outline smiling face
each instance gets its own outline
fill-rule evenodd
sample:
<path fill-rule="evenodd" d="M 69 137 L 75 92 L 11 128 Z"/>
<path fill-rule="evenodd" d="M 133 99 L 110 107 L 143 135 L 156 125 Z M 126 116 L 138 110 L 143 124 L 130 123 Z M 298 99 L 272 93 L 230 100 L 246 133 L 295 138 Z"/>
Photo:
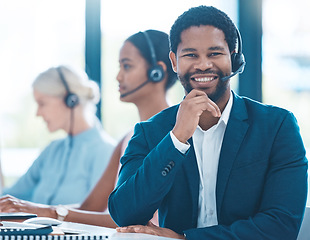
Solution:
<path fill-rule="evenodd" d="M 130 42 L 126 41 L 120 51 L 119 59 L 120 69 L 118 74 L 117 79 L 119 83 L 119 91 L 121 95 L 120 97 L 122 101 L 129 102 L 134 102 L 143 96 L 147 95 L 152 89 L 152 82 L 147 84 L 140 89 L 135 91 L 136 88 L 140 86 L 148 80 L 147 69 L 148 71 L 149 66 L 147 62 L 141 55 L 138 49 Z M 124 95 L 128 93 L 131 94 Z"/>
<path fill-rule="evenodd" d="M 197 89 L 205 92 L 212 101 L 217 102 L 225 95 L 230 92 L 229 81 L 224 81 L 220 80 L 222 77 L 227 76 L 231 73 L 231 55 L 223 31 L 212 26 L 207 25 L 205 26 L 193 26 L 183 31 L 181 35 L 181 41 L 177 49 L 177 53 L 170 52 L 170 57 L 174 70 L 178 75 L 181 82 L 187 94 L 193 89 Z"/>
<path fill-rule="evenodd" d="M 38 106 L 37 111 L 37 116 L 41 116 L 46 123 L 48 128 L 50 132 L 54 132 L 58 130 L 62 129 L 68 132 L 70 120 L 70 110 L 65 104 L 63 99 L 58 97 L 47 95 L 40 92 L 36 90 L 33 90 L 33 94 Z"/>

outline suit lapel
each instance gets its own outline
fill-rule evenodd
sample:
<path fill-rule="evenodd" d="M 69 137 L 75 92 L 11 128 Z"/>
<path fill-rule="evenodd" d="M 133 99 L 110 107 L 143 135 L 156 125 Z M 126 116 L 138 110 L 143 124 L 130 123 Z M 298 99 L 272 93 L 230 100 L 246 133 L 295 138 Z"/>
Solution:
<path fill-rule="evenodd" d="M 226 187 L 232 167 L 239 149 L 246 133 L 248 129 L 248 122 L 246 121 L 248 117 L 246 107 L 243 100 L 238 96 L 234 94 L 233 104 L 229 119 L 224 136 L 223 142 L 220 155 L 219 162 L 217 180 L 216 194 L 217 200 L 217 215 L 220 216 L 221 207 Z"/>
<path fill-rule="evenodd" d="M 198 212 L 198 206 L 199 186 L 200 181 L 199 177 L 199 173 L 195 154 L 195 150 L 194 150 L 192 138 L 191 137 L 188 141 L 191 146 L 188 153 L 187 157 L 184 162 L 183 167 L 184 165 L 184 171 L 187 178 L 188 185 L 190 190 L 190 195 L 192 199 L 192 212 L 193 210 L 192 217 L 192 226 L 195 227 L 197 226 Z"/>

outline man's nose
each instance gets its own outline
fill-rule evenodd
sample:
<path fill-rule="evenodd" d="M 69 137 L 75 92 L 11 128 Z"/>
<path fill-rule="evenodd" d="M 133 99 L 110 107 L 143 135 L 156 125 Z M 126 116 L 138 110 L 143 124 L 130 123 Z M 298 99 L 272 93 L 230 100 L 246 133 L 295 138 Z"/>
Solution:
<path fill-rule="evenodd" d="M 203 71 L 207 70 L 213 67 L 213 62 L 207 57 L 201 57 L 197 59 L 197 61 L 194 66 L 195 68 L 195 69 Z"/>

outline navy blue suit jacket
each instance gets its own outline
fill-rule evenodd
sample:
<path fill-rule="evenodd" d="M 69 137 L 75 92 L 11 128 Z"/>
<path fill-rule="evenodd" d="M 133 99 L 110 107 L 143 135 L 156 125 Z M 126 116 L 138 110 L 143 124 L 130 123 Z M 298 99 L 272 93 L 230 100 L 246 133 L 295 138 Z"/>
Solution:
<path fill-rule="evenodd" d="M 187 239 L 292 239 L 296 239 L 303 216 L 307 194 L 307 160 L 305 156 L 305 151 L 296 120 L 291 112 L 276 107 L 264 105 L 246 98 L 233 94 L 233 105 L 225 133 L 220 154 L 217 179 L 216 194 L 218 225 L 204 228 L 197 228 L 199 185 L 199 174 L 192 139 L 188 139 L 191 146 L 186 154 L 182 154 L 174 147 L 169 133 L 175 125 L 178 106 L 172 107 L 158 114 L 149 120 L 136 125 L 134 135 L 130 141 L 124 155 L 121 160 L 122 166 L 117 186 L 110 196 L 109 201 L 109 210 L 112 217 L 117 224 L 121 226 L 140 224 L 145 225 L 152 217 L 155 211 L 159 208 L 159 222 L 161 227 L 169 228 L 179 233 L 185 233 Z"/>

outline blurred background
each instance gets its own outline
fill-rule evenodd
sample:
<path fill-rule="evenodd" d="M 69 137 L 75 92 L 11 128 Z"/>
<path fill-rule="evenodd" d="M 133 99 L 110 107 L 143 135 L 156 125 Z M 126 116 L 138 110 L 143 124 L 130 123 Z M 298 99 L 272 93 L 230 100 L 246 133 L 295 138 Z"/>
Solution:
<path fill-rule="evenodd" d="M 298 120 L 306 148 L 310 149 L 310 33 L 310 2 L 305 0 L 220 0 L 158 0 L 154 1 L 136 0 L 12 0 L 0 2 L 0 136 L 0 156 L 5 185 L 9 186 L 28 168 L 42 149 L 52 140 L 63 136 L 64 132 L 49 133 L 42 119 L 35 116 L 36 106 L 32 94 L 31 84 L 37 74 L 54 65 L 69 64 L 86 70 L 93 79 L 101 83 L 102 99 L 98 112 L 105 130 L 118 141 L 138 120 L 138 115 L 133 104 L 119 102 L 118 83 L 115 79 L 118 71 L 118 54 L 123 41 L 131 34 L 149 29 L 157 29 L 169 33 L 170 27 L 178 16 L 191 7 L 203 4 L 215 6 L 226 12 L 239 27 L 243 40 L 243 50 L 247 63 L 245 73 L 231 79 L 234 91 L 242 95 L 246 95 L 264 103 L 276 105 L 292 111 Z M 178 82 L 169 93 L 169 100 L 171 104 L 179 103 L 183 96 L 183 89 Z M 95 47 L 92 37 L 99 33 L 99 47 Z M 94 27 L 99 25 L 99 31 Z M 95 51 L 95 56 L 91 54 Z"/>

